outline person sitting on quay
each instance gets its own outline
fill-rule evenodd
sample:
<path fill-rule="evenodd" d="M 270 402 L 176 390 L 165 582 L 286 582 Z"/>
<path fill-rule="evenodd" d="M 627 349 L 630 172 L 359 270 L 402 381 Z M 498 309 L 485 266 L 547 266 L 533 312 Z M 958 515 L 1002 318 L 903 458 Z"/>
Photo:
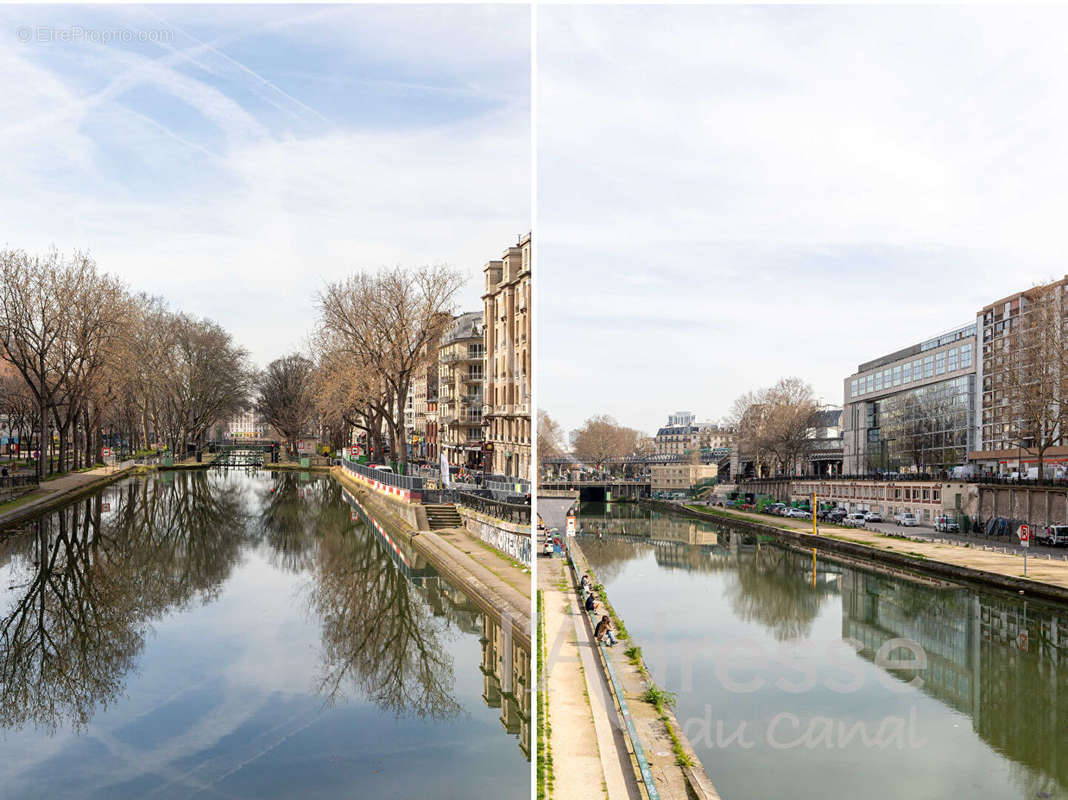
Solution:
<path fill-rule="evenodd" d="M 600 642 L 607 638 L 609 647 L 614 646 L 617 642 L 611 629 L 611 621 L 609 615 L 604 614 L 595 629 L 595 639 Z"/>
<path fill-rule="evenodd" d="M 584 593 L 589 592 L 591 583 L 588 574 L 584 574 L 581 579 L 580 584 L 582 589 Z"/>
<path fill-rule="evenodd" d="M 593 593 L 591 592 L 587 594 L 584 606 L 587 612 L 588 612 L 592 615 L 596 612 L 596 604 Z"/>

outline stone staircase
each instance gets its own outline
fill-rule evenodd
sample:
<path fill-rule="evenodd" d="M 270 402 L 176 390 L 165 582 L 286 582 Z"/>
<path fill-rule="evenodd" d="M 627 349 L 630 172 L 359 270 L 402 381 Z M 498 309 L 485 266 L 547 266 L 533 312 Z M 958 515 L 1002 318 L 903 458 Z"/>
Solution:
<path fill-rule="evenodd" d="M 430 530 L 435 530 L 447 528 L 463 528 L 464 526 L 462 518 L 454 506 L 450 504 L 427 504 L 424 506 L 426 513 Z"/>

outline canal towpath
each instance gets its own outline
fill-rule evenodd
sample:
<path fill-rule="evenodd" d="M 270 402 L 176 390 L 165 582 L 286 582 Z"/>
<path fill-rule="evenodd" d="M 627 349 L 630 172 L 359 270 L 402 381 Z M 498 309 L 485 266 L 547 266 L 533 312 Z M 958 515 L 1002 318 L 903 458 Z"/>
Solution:
<path fill-rule="evenodd" d="M 589 800 L 600 786 L 601 796 L 613 800 L 617 798 L 641 798 L 623 736 L 622 724 L 594 649 L 594 644 L 582 617 L 581 601 L 565 561 L 555 558 L 539 560 L 537 573 L 542 605 L 539 610 L 545 630 L 545 674 L 538 679 L 545 682 L 550 733 L 549 748 L 552 758 L 554 800 Z"/>

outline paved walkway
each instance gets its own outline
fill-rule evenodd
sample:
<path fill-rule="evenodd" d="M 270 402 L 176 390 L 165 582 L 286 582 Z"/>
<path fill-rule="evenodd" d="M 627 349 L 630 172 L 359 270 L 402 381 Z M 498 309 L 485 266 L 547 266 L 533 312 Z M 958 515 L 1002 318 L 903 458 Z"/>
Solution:
<path fill-rule="evenodd" d="M 547 652 L 544 679 L 548 681 L 548 697 L 554 777 L 553 798 L 585 800 L 600 790 L 609 799 L 641 797 L 631 765 L 620 718 L 582 614 L 578 593 L 562 560 L 543 558 L 538 562 L 538 584 L 543 593 Z"/>
<path fill-rule="evenodd" d="M 491 572 L 526 598 L 528 607 L 531 596 L 531 571 L 485 543 L 465 529 L 459 528 L 437 529 L 434 534 L 460 551 Z"/>
<path fill-rule="evenodd" d="M 948 536 L 938 542 L 901 539 L 887 533 L 820 524 L 820 535 L 857 543 L 881 550 L 914 556 L 918 555 L 926 559 L 1012 577 L 1033 580 L 1068 589 L 1068 562 L 1049 552 L 1036 552 L 1027 559 L 1027 576 L 1024 575 L 1024 561 L 1020 547 L 1005 553 L 1006 546 L 995 539 L 986 544 L 981 538 L 971 538 L 966 546 L 961 541 L 950 541 Z M 799 532 L 812 534 L 812 523 L 808 520 L 782 518 L 758 513 L 731 510 L 724 515 Z"/>

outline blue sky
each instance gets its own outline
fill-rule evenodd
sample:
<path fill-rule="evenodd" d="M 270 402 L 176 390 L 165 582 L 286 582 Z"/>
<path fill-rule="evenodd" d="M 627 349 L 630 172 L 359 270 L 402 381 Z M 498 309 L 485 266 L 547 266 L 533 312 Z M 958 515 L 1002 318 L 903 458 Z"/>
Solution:
<path fill-rule="evenodd" d="M 791 374 L 803 377 L 825 402 L 842 404 L 842 380 L 861 363 L 969 321 L 983 304 L 1068 271 L 1062 227 L 1068 203 L 1068 151 L 1062 141 L 1068 117 L 1068 58 L 1062 41 L 1068 10 L 1050 7 L 1008 11 L 999 7 L 547 6 L 538 11 L 538 171 L 539 405 L 570 430 L 596 412 L 652 433 L 674 410 L 693 410 L 700 419 L 723 417 L 737 396 Z"/>
<path fill-rule="evenodd" d="M 472 276 L 460 299 L 463 309 L 481 309 L 481 268 L 530 227 L 529 10 L 512 6 L 276 6 L 0 6 L 0 65 L 7 85 L 0 95 L 0 182 L 0 247 L 89 249 L 103 269 L 120 274 L 133 288 L 163 295 L 174 308 L 213 317 L 233 331 L 261 365 L 301 345 L 314 317 L 313 294 L 324 282 L 363 268 L 448 262 Z M 129 31 L 143 40 L 117 41 L 115 31 Z"/>

